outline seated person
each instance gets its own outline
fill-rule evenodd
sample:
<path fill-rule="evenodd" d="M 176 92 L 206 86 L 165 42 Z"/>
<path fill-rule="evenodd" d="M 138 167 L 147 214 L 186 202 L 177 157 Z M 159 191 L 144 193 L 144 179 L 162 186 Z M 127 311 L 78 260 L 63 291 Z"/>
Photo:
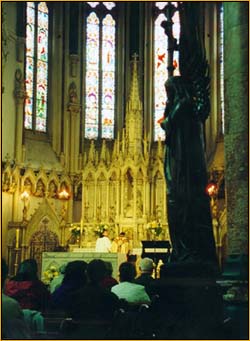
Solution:
<path fill-rule="evenodd" d="M 110 252 L 111 250 L 111 242 L 109 238 L 108 237 L 108 231 L 106 230 L 105 229 L 97 240 L 96 243 L 95 251 L 98 252 Z"/>
<path fill-rule="evenodd" d="M 23 320 L 23 313 L 19 304 L 16 300 L 6 295 L 2 292 L 2 319 L 4 320 L 8 318 L 10 319 L 14 318 L 16 319 L 18 318 Z M 2 257 L 2 290 L 3 290 L 5 282 L 7 278 L 8 272 L 8 267 L 5 260 Z"/>
<path fill-rule="evenodd" d="M 19 303 L 22 309 L 29 309 L 33 310 L 42 311 L 46 310 L 49 304 L 50 296 L 49 291 L 46 286 L 42 281 L 38 279 L 37 272 L 37 265 L 36 260 L 32 259 L 27 259 L 20 264 L 18 268 L 16 276 L 15 276 L 6 283 L 5 290 L 5 294 L 17 300 Z"/>
<path fill-rule="evenodd" d="M 133 283 L 136 275 L 136 270 L 134 264 L 130 262 L 124 262 L 120 265 L 119 269 L 120 283 L 116 285 L 111 288 L 111 292 L 112 292 L 117 295 L 120 299 L 124 299 L 129 303 L 150 303 L 150 298 L 146 292 L 144 286 L 137 284 Z"/>
<path fill-rule="evenodd" d="M 18 302 L 14 299 L 6 295 L 2 292 L 2 336 L 3 338 L 16 339 L 30 338 L 30 332 L 27 325 L 24 320 L 24 315 L 22 310 Z M 6 262 L 2 257 L 2 280 L 1 278 L 2 290 L 3 290 L 8 273 L 8 267 Z"/>
<path fill-rule="evenodd" d="M 53 293 L 51 297 L 52 299 L 52 308 L 55 309 L 64 310 L 66 313 L 70 307 L 72 303 L 71 296 L 75 292 L 86 285 L 87 281 L 86 271 L 87 265 L 85 261 L 78 260 L 70 262 L 66 265 L 64 277 L 62 283 Z"/>
<path fill-rule="evenodd" d="M 105 262 L 99 259 L 95 259 L 90 261 L 87 267 L 87 271 L 88 281 L 87 285 L 78 290 L 72 297 L 72 304 L 71 309 L 69 312 L 70 316 L 75 319 L 99 319 L 112 320 L 114 313 L 120 306 L 119 300 L 117 296 L 101 286 L 101 281 L 105 278 L 106 274 L 106 267 Z"/>
<path fill-rule="evenodd" d="M 121 232 L 118 237 L 116 237 L 113 241 L 111 245 L 111 252 L 117 253 L 121 253 L 128 254 L 129 252 L 129 242 L 126 236 L 125 237 L 125 232 Z"/>
<path fill-rule="evenodd" d="M 153 293 L 151 289 L 150 291 L 150 286 L 154 280 L 154 279 L 152 276 L 155 266 L 153 261 L 151 258 L 145 257 L 146 258 L 142 258 L 139 265 L 139 269 L 141 273 L 135 280 L 134 282 L 141 285 L 145 286 L 146 291 L 150 297 L 151 295 L 152 297 Z"/>

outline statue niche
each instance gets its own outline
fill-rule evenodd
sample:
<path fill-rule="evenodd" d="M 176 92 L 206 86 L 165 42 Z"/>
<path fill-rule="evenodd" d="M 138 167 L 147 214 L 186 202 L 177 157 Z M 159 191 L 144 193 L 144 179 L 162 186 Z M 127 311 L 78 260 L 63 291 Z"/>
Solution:
<path fill-rule="evenodd" d="M 34 195 L 38 197 L 44 197 L 45 193 L 45 186 L 42 180 L 40 178 L 37 183 L 36 190 L 36 191 Z"/>
<path fill-rule="evenodd" d="M 104 175 L 102 172 L 97 180 L 97 200 L 96 213 L 96 217 L 98 222 L 105 221 L 107 217 L 105 204 L 107 203 L 107 189 L 106 191 L 107 185 L 107 180 Z"/>
<path fill-rule="evenodd" d="M 57 198 L 57 190 L 58 192 L 57 186 L 55 182 L 55 181 L 52 180 L 49 184 L 48 191 L 48 197 L 53 198 Z"/>
<path fill-rule="evenodd" d="M 134 197 L 133 190 L 134 192 L 133 178 L 131 174 L 131 170 L 130 169 L 126 172 L 125 177 L 125 181 L 124 200 L 124 216 L 128 218 L 134 217 L 133 216 L 133 203 Z"/>

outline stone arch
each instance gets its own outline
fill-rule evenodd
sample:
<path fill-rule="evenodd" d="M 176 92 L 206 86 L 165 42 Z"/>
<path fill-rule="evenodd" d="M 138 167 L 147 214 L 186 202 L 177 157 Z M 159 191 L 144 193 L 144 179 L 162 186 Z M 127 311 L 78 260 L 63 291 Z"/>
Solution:
<path fill-rule="evenodd" d="M 164 170 L 163 165 L 161 161 L 157 160 L 154 165 L 152 173 L 152 178 L 154 178 L 158 172 L 159 173 L 160 173 L 162 177 L 166 176 L 164 174 Z"/>
<path fill-rule="evenodd" d="M 97 179 L 103 174 L 104 177 L 107 178 L 107 168 L 103 165 L 102 165 L 99 167 L 98 168 L 95 173 L 96 173 L 96 177 Z"/>
<path fill-rule="evenodd" d="M 108 175 L 109 182 L 110 181 L 116 181 L 118 179 L 118 175 L 116 170 L 111 170 Z"/>
<path fill-rule="evenodd" d="M 54 180 L 57 185 L 59 185 L 59 179 L 57 174 L 54 170 L 52 173 L 51 172 L 48 178 L 48 183 L 53 180 Z"/>
<path fill-rule="evenodd" d="M 59 189 L 59 185 L 60 183 L 57 173 L 53 171 L 49 176 L 48 178 L 46 192 L 47 190 L 47 196 L 51 198 L 57 198 Z"/>
<path fill-rule="evenodd" d="M 36 185 L 36 189 L 34 195 L 39 197 L 43 197 L 45 195 L 46 185 L 46 181 L 45 183 L 43 178 L 39 178 L 37 181 Z"/>
<path fill-rule="evenodd" d="M 57 198 L 58 196 L 58 190 L 59 186 L 58 182 L 57 182 L 53 179 L 51 179 L 48 183 L 47 190 L 47 194 L 48 192 L 47 196 L 50 198 Z"/>
<path fill-rule="evenodd" d="M 143 167 L 139 167 L 137 170 L 136 174 L 136 178 L 138 179 L 142 179 L 145 178 L 145 177 L 147 173 L 146 169 Z"/>
<path fill-rule="evenodd" d="M 83 181 L 93 181 L 94 179 L 93 172 L 91 171 L 86 172 L 83 176 Z"/>
<path fill-rule="evenodd" d="M 41 169 L 37 175 L 37 182 L 40 178 L 42 180 L 44 184 L 47 184 L 48 179 L 47 176 L 46 172 L 42 169 L 42 171 Z"/>
<path fill-rule="evenodd" d="M 133 178 L 135 178 L 136 170 L 136 168 L 132 165 L 129 165 L 125 166 L 122 170 L 122 176 L 124 176 L 125 177 L 129 172 L 131 176 Z"/>
<path fill-rule="evenodd" d="M 72 191 L 72 187 L 70 178 L 68 176 L 64 175 L 65 176 L 62 176 L 60 183 L 60 190 L 64 188 L 66 188 L 68 191 L 69 192 L 71 193 Z"/>
<path fill-rule="evenodd" d="M 36 183 L 36 178 L 34 172 L 31 170 L 27 170 L 24 175 L 21 182 L 21 192 L 25 191 L 26 190 L 30 195 L 34 193 L 35 193 Z"/>

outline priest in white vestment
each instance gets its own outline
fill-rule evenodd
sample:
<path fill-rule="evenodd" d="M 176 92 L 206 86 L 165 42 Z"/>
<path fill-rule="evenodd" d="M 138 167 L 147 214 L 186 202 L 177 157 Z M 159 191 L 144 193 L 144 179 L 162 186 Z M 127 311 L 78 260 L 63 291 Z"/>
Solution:
<path fill-rule="evenodd" d="M 111 242 L 109 238 L 108 237 L 108 231 L 106 230 L 104 230 L 101 236 L 97 239 L 96 244 L 95 251 L 98 252 L 111 252 Z"/>

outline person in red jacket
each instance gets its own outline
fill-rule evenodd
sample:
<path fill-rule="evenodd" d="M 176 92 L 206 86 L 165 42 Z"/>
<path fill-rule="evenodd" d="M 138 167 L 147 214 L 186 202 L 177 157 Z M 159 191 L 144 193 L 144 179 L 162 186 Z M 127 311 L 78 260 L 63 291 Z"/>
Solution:
<path fill-rule="evenodd" d="M 37 272 L 37 262 L 33 259 L 27 259 L 20 264 L 16 275 L 7 282 L 5 286 L 5 294 L 13 298 L 18 301 L 22 309 L 28 309 L 40 311 L 45 311 L 49 305 L 50 295 L 49 291 L 46 286 L 42 281 L 38 279 Z"/>

